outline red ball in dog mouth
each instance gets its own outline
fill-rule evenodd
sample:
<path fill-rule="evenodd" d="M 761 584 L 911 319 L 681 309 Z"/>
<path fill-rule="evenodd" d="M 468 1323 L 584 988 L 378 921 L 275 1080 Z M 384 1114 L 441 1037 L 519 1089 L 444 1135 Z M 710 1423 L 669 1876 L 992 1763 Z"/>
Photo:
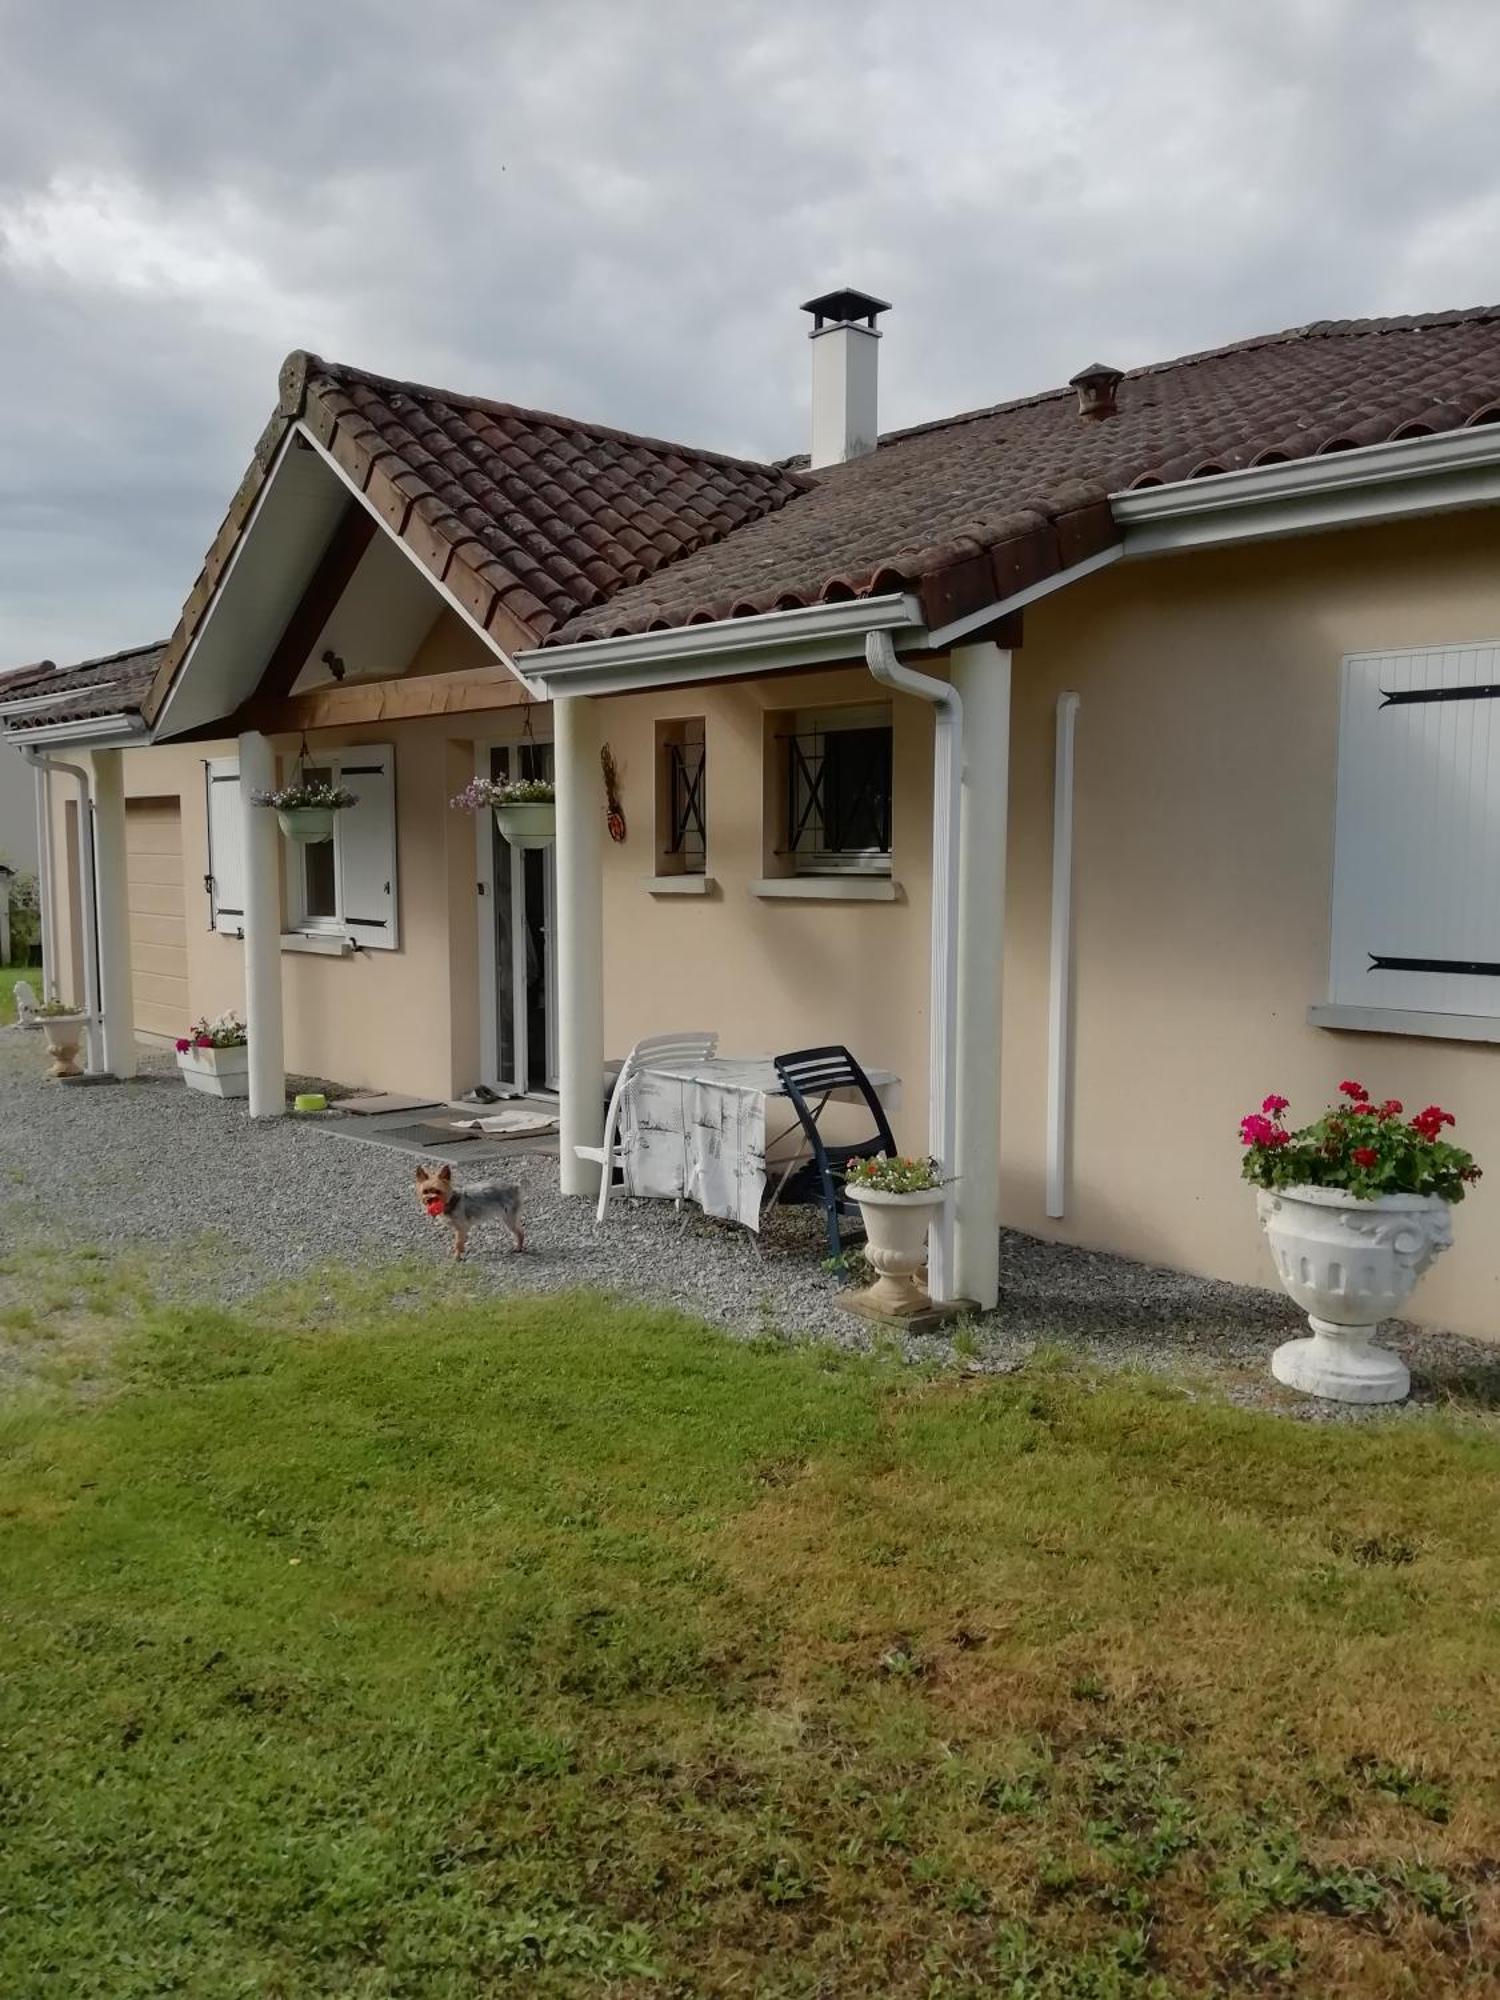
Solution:
<path fill-rule="evenodd" d="M 430 1193 L 424 1197 L 424 1203 L 430 1216 L 436 1217 L 443 1213 L 447 1204 L 444 1197 L 435 1193 Z"/>

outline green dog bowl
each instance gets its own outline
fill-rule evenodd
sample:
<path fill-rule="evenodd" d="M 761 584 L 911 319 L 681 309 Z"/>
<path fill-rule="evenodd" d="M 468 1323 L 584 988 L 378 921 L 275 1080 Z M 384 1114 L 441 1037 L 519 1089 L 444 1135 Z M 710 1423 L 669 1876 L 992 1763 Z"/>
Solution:
<path fill-rule="evenodd" d="M 294 1110 L 299 1113 L 309 1114 L 322 1112 L 327 1109 L 327 1099 L 323 1093 L 309 1092 L 298 1094 L 294 1100 Z"/>

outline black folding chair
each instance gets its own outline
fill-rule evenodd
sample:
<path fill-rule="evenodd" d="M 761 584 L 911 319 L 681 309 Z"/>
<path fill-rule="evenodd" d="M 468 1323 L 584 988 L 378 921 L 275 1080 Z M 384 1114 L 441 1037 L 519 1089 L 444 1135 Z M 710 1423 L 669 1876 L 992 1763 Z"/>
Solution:
<path fill-rule="evenodd" d="M 870 1081 L 848 1049 L 837 1045 L 792 1052 L 774 1057 L 774 1066 L 803 1129 L 812 1157 L 789 1174 L 779 1192 L 779 1200 L 796 1205 L 820 1204 L 825 1212 L 830 1258 L 842 1256 L 841 1216 L 858 1216 L 858 1209 L 843 1187 L 843 1172 L 852 1161 L 882 1154 L 893 1157 L 897 1151 L 885 1111 Z M 851 1089 L 859 1091 L 875 1122 L 875 1133 L 851 1144 L 827 1145 L 820 1132 L 818 1120 L 833 1093 Z"/>

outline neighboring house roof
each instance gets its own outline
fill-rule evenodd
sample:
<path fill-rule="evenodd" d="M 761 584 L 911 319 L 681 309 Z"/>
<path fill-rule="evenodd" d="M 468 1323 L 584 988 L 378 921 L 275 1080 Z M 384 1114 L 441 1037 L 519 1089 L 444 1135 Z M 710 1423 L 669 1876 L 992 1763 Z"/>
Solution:
<path fill-rule="evenodd" d="M 920 591 L 930 626 L 974 611 L 1119 540 L 1107 500 L 1115 492 L 1500 420 L 1500 306 L 1401 318 L 1322 322 L 1126 372 L 1117 391 L 1117 415 L 1085 419 L 1071 387 L 886 435 L 873 453 L 817 473 L 815 489 L 775 514 L 580 613 L 545 636 L 552 643 L 568 643 L 907 588 Z"/>
<path fill-rule="evenodd" d="M 161 641 L 61 668 L 49 660 L 0 676 L 0 726 L 15 734 L 60 722 L 139 713 L 166 645 Z M 21 704 L 19 712 L 8 712 L 12 704 Z"/>
<path fill-rule="evenodd" d="M 300 419 L 428 569 L 502 645 L 537 642 L 562 623 L 810 489 L 808 475 L 494 401 L 376 375 L 296 351 L 281 370 L 279 404 L 225 518 L 164 655 L 149 712 L 157 712 L 229 560 L 288 429 Z"/>

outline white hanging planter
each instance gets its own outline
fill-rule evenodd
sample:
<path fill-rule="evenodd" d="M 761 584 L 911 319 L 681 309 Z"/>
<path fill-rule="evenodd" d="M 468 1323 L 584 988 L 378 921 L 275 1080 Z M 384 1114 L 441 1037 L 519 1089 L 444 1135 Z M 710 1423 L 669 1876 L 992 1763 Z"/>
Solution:
<path fill-rule="evenodd" d="M 544 849 L 554 843 L 556 832 L 556 804 L 551 800 L 498 804 L 493 807 L 495 821 L 501 835 L 511 847 L 523 850 Z"/>
<path fill-rule="evenodd" d="M 928 1230 L 946 1198 L 942 1187 L 907 1193 L 894 1193 L 848 1185 L 847 1194 L 859 1204 L 866 1231 L 865 1257 L 878 1274 L 876 1283 L 862 1295 L 868 1309 L 881 1316 L 914 1318 L 928 1311 L 932 1303 L 927 1293 L 916 1281 L 917 1273 L 926 1267 Z"/>
<path fill-rule="evenodd" d="M 178 1052 L 177 1059 L 179 1069 L 188 1088 L 223 1098 L 247 1098 L 249 1093 L 248 1044 L 220 1047 L 192 1047 Z"/>
<path fill-rule="evenodd" d="M 277 817 L 283 835 L 294 844 L 303 845 L 317 844 L 333 839 L 335 824 L 335 809 L 330 807 L 277 808 Z"/>
<path fill-rule="evenodd" d="M 1275 1379 L 1308 1394 L 1353 1403 L 1398 1402 L 1409 1393 L 1410 1373 L 1397 1355 L 1374 1341 L 1381 1320 L 1402 1313 L 1420 1277 L 1452 1242 L 1451 1204 L 1437 1195 L 1394 1195 L 1362 1200 L 1340 1189 L 1309 1187 L 1258 1191 L 1257 1210 L 1284 1288 L 1307 1314 L 1312 1334 L 1279 1346 L 1271 1360 Z"/>

